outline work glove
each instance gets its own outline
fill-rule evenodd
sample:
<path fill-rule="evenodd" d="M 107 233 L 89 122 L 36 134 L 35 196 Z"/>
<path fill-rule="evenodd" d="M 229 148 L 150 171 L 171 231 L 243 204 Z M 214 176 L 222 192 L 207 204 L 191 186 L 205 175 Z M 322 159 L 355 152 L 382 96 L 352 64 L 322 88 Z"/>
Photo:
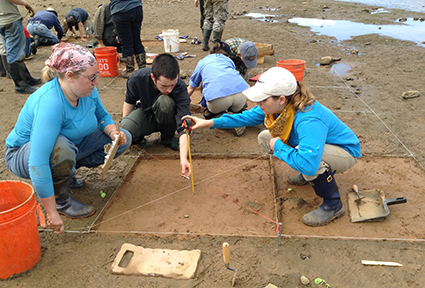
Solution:
<path fill-rule="evenodd" d="M 25 7 L 28 11 L 31 18 L 32 17 L 35 15 L 34 9 L 27 3 L 25 6 Z"/>

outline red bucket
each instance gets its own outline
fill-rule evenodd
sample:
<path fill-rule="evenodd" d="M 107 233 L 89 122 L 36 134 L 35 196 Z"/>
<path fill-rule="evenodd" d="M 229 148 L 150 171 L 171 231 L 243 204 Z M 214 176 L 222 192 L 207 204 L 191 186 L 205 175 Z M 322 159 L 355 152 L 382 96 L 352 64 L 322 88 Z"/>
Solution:
<path fill-rule="evenodd" d="M 95 47 L 94 52 L 96 59 L 100 76 L 103 77 L 114 77 L 118 75 L 119 74 L 118 67 L 120 62 L 120 58 L 118 53 L 117 52 L 116 47 L 102 47 L 100 48 L 96 48 Z"/>
<path fill-rule="evenodd" d="M 38 204 L 36 200 L 34 190 L 31 185 L 20 181 L 0 181 L 0 275 L 0 279 L 6 279 L 11 276 L 25 271 L 30 269 L 39 261 L 41 254 L 40 240 L 39 238 L 36 214 L 36 208 Z"/>
<path fill-rule="evenodd" d="M 292 73 L 295 77 L 297 81 L 303 81 L 303 79 L 305 68 L 305 61 L 301 60 L 292 59 L 288 60 L 281 60 L 277 62 L 277 67 L 281 67 L 286 69 Z"/>

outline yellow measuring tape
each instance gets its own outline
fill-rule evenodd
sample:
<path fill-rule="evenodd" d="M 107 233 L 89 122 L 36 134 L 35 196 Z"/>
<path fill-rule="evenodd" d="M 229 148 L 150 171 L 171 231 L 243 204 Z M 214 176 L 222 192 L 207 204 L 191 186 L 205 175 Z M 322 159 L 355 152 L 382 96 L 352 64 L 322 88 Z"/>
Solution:
<path fill-rule="evenodd" d="M 186 130 L 186 134 L 188 149 L 189 157 L 190 167 L 191 177 L 192 193 L 194 196 L 194 188 L 193 171 L 192 161 L 191 154 L 190 145 L 189 132 L 188 134 L 189 128 L 187 126 L 186 120 L 185 122 L 184 120 L 184 126 L 188 129 L 184 129 Z"/>

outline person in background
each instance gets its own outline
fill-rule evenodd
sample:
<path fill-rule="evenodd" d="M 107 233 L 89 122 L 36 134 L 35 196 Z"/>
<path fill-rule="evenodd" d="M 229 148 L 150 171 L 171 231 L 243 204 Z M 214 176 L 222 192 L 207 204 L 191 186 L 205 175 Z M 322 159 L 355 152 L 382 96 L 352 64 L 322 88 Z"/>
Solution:
<path fill-rule="evenodd" d="M 209 41 L 212 32 L 213 34 L 213 43 L 220 42 L 224 28 L 226 22 L 228 17 L 228 0 L 204 0 L 204 13 L 203 15 L 205 18 L 203 26 L 203 45 L 202 49 L 205 51 L 209 51 Z"/>
<path fill-rule="evenodd" d="M 25 60 L 31 60 L 32 58 L 31 54 L 32 54 L 32 52 L 30 48 L 31 42 L 31 36 L 27 29 L 26 29 L 24 25 L 23 28 L 25 36 L 25 45 L 24 50 L 25 56 Z M 37 54 L 35 53 L 33 53 L 33 54 Z"/>
<path fill-rule="evenodd" d="M 119 41 L 122 46 L 122 55 L 125 60 L 125 70 L 120 75 L 124 78 L 128 78 L 135 69 L 134 62 L 136 61 L 139 69 L 146 67 L 146 56 L 145 49 L 141 41 L 141 29 L 143 18 L 143 9 L 141 0 L 111 0 L 110 5 L 113 23 L 119 38 Z"/>
<path fill-rule="evenodd" d="M 220 116 L 221 114 L 229 112 L 234 113 L 240 113 L 245 110 L 247 106 L 246 102 L 246 98 L 241 91 L 246 90 L 249 86 L 235 69 L 235 65 L 229 57 L 231 52 L 229 46 L 223 42 L 218 42 L 211 48 L 211 54 L 200 60 L 190 78 L 188 89 L 189 97 L 193 94 L 197 87 L 202 83 L 202 98 L 201 105 L 206 108 L 204 115 L 205 119 L 209 119 Z M 234 129 L 237 136 L 241 136 L 245 131 L 245 127 L 239 127 Z"/>
<path fill-rule="evenodd" d="M 6 58 L 9 68 L 10 75 L 15 84 L 15 93 L 28 94 L 32 93 L 37 89 L 33 86 L 41 84 L 41 79 L 32 77 L 25 64 L 23 61 L 25 57 L 25 35 L 22 20 L 22 16 L 19 11 L 18 5 L 24 6 L 28 10 L 31 17 L 34 16 L 34 9 L 24 0 L 0 0 L 0 33 L 6 52 Z"/>
<path fill-rule="evenodd" d="M 235 63 L 236 69 L 245 80 L 247 83 L 249 80 L 249 70 L 256 67 L 257 65 L 258 50 L 254 42 L 239 38 L 231 38 L 225 41 L 230 47 L 231 53 L 230 57 L 233 61 Z"/>
<path fill-rule="evenodd" d="M 58 14 L 53 7 L 49 7 L 45 10 L 41 10 L 36 13 L 35 16 L 29 19 L 28 22 L 27 28 L 32 37 L 34 37 L 34 41 L 31 45 L 31 51 L 36 50 L 37 47 L 45 45 L 53 45 L 59 43 L 63 36 L 63 29 L 58 18 Z M 57 33 L 57 36 L 50 30 L 54 27 L 54 28 Z"/>
<path fill-rule="evenodd" d="M 131 133 L 134 145 L 144 140 L 144 136 L 157 132 L 161 132 L 161 144 L 172 149 L 180 152 L 180 159 L 183 175 L 190 176 L 190 167 L 188 159 L 188 144 L 181 118 L 185 115 L 190 114 L 190 98 L 187 92 L 187 87 L 185 83 L 179 76 L 179 66 L 177 60 L 170 54 L 163 53 L 155 57 L 152 64 L 152 68 L 144 68 L 136 71 L 128 78 L 125 100 L 123 107 L 123 117 L 119 125 Z M 177 140 L 174 136 L 176 129 L 179 137 Z"/>
<path fill-rule="evenodd" d="M 10 79 L 11 79 L 11 77 L 9 71 L 9 67 L 7 63 L 6 56 L 6 51 L 4 47 L 2 39 L 0 37 L 0 77 L 6 77 Z"/>
<path fill-rule="evenodd" d="M 117 52 L 120 53 L 122 52 L 121 43 L 119 42 L 117 33 L 112 20 L 110 5 L 109 3 L 105 3 L 100 5 L 96 11 L 93 21 L 93 37 L 98 41 L 98 47 L 112 46 L 117 48 Z"/>
<path fill-rule="evenodd" d="M 79 31 L 80 37 L 83 42 L 88 41 L 84 37 L 84 32 L 88 39 L 92 33 L 91 30 L 91 20 L 90 16 L 87 11 L 80 7 L 76 7 L 69 10 L 65 17 L 64 26 L 64 36 L 69 29 L 75 39 L 76 37 L 77 39 L 76 32 L 74 32 L 74 26 L 76 31 Z"/>
<path fill-rule="evenodd" d="M 344 211 L 334 174 L 344 172 L 351 168 L 361 156 L 359 140 L 353 132 L 327 108 L 320 104 L 310 92 L 305 84 L 297 81 L 291 72 L 281 67 L 273 67 L 262 74 L 255 85 L 243 92 L 249 100 L 259 104 L 253 108 L 240 114 L 225 115 L 211 120 L 204 120 L 196 117 L 186 116 L 182 119 L 191 119 L 195 124 L 192 129 L 211 127 L 216 128 L 230 128 L 257 125 L 263 123 L 267 129 L 258 134 L 258 142 L 266 153 L 271 153 L 280 160 L 285 162 L 300 174 L 289 176 L 288 183 L 295 185 L 301 185 L 310 184 L 317 196 L 323 199 L 323 203 L 315 210 L 304 215 L 302 221 L 309 226 L 322 226 L 343 215 Z"/>
<path fill-rule="evenodd" d="M 199 7 L 200 9 L 200 26 L 202 32 L 203 27 L 204 19 L 205 21 L 204 12 L 204 0 L 194 0 L 195 7 Z"/>
<path fill-rule="evenodd" d="M 14 128 L 6 139 L 5 163 L 9 170 L 14 174 L 22 178 L 31 179 L 32 184 L 47 214 L 48 225 L 57 235 L 64 230 L 64 224 L 59 214 L 75 219 L 92 216 L 95 212 L 94 207 L 79 202 L 71 197 L 70 187 L 78 188 L 82 187 L 82 181 L 75 181 L 75 171 L 80 167 L 95 167 L 103 164 L 106 156 L 104 146 L 113 142 L 120 135 L 116 157 L 122 154 L 131 144 L 131 134 L 124 129 L 119 132 L 113 120 L 104 107 L 101 101 L 96 88 L 98 73 L 95 57 L 86 49 L 77 45 L 62 42 L 52 46 L 52 54 L 45 62 L 46 66 L 43 70 L 43 77 L 46 83 L 34 93 L 30 95 L 21 110 Z"/>

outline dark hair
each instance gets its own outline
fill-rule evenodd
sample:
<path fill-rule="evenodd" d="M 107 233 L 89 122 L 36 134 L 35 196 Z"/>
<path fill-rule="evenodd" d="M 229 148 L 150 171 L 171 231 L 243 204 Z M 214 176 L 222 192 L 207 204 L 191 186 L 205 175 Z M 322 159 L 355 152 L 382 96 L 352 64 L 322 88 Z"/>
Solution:
<path fill-rule="evenodd" d="M 230 57 L 231 53 L 230 46 L 226 43 L 221 41 L 214 44 L 211 49 L 210 54 L 222 54 L 226 56 Z"/>
<path fill-rule="evenodd" d="M 77 31 L 78 29 L 78 22 L 73 16 L 69 16 L 66 20 L 66 22 L 68 26 L 71 29 L 74 25 Z"/>
<path fill-rule="evenodd" d="M 152 73 L 155 79 L 157 79 L 161 76 L 162 76 L 168 79 L 174 79 L 179 76 L 180 70 L 179 71 L 179 66 L 177 60 L 172 55 L 165 53 L 164 53 L 157 55 L 154 59 L 152 65 Z"/>

